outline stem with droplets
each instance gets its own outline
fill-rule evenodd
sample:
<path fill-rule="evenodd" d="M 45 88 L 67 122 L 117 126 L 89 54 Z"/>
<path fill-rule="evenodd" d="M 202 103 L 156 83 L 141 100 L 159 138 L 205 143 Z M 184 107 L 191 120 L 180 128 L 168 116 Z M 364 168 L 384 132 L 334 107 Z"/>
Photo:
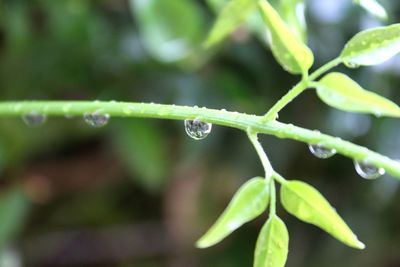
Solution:
<path fill-rule="evenodd" d="M 9 117 L 22 116 L 30 113 L 34 111 L 47 116 L 82 116 L 86 113 L 91 112 L 101 112 L 109 115 L 113 117 L 135 117 L 148 118 L 171 119 L 175 120 L 196 119 L 215 124 L 239 129 L 246 131 L 250 128 L 254 132 L 261 134 L 268 134 L 273 135 L 279 138 L 292 139 L 309 144 L 319 144 L 327 148 L 335 149 L 338 153 L 358 161 L 366 160 L 371 164 L 378 167 L 384 168 L 386 172 L 396 177 L 400 178 L 400 163 L 385 156 L 381 155 L 366 148 L 341 139 L 310 130 L 295 126 L 291 124 L 286 124 L 276 121 L 262 122 L 263 116 L 249 115 L 249 114 L 204 108 L 182 106 L 140 103 L 114 102 L 67 101 L 23 101 L 21 102 L 4 102 L 0 103 L 0 117 Z"/>
<path fill-rule="evenodd" d="M 309 76 L 303 75 L 302 80 L 284 95 L 273 107 L 268 110 L 263 119 L 263 121 L 267 121 L 274 120 L 278 117 L 278 113 L 294 99 L 299 95 L 305 90 L 310 87 L 315 87 L 315 80 L 320 76 L 329 70 L 338 65 L 342 62 L 340 58 L 335 58 L 337 59 L 332 60 L 321 67 L 314 72 Z"/>

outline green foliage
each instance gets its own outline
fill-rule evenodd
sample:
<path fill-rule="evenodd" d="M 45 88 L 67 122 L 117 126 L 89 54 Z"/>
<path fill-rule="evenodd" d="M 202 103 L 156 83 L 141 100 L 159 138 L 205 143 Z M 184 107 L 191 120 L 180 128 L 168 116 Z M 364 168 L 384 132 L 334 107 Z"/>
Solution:
<path fill-rule="evenodd" d="M 185 59 L 195 52 L 203 35 L 202 29 L 203 19 L 197 11 L 198 8 L 195 2 L 184 0 L 165 1 L 153 0 L 131 0 L 130 2 L 134 13 L 136 16 L 146 46 L 151 55 L 160 61 L 171 62 Z"/>
<path fill-rule="evenodd" d="M 204 46 L 209 47 L 218 43 L 231 33 L 246 20 L 247 17 L 256 9 L 257 5 L 255 0 L 231 0 L 223 9 L 217 19 L 206 41 Z"/>
<path fill-rule="evenodd" d="M 21 188 L 13 188 L 6 192 L 2 192 L 0 195 L 0 214 L 1 218 L 0 229 L 0 249 L 9 242 L 13 237 L 19 233 L 22 227 L 29 210 L 29 202 Z"/>
<path fill-rule="evenodd" d="M 291 125 L 277 122 L 278 113 L 296 97 L 308 88 L 315 88 L 320 99 L 330 106 L 346 111 L 373 114 L 379 116 L 399 117 L 400 109 L 396 104 L 374 93 L 365 90 L 345 74 L 335 72 L 327 74 L 318 82 L 318 78 L 340 63 L 352 68 L 379 64 L 400 53 L 400 24 L 371 29 L 357 34 L 347 43 L 340 56 L 313 72 L 308 73 L 315 61 L 313 53 L 306 45 L 307 29 L 304 19 L 305 0 L 293 0 L 270 1 L 262 0 L 233 0 L 227 1 L 209 0 L 208 3 L 221 11 L 205 42 L 206 47 L 217 45 L 241 25 L 253 19 L 258 6 L 261 15 L 265 22 L 258 32 L 270 31 L 270 46 L 273 56 L 284 69 L 293 74 L 302 74 L 301 80 L 269 110 L 265 117 L 221 110 L 183 106 L 119 102 L 50 101 L 14 102 L 0 103 L 0 114 L 6 116 L 19 116 L 28 114 L 33 111 L 40 115 L 82 115 L 99 109 L 112 117 L 134 117 L 188 120 L 198 119 L 207 123 L 213 123 L 246 131 L 259 156 L 265 171 L 265 178 L 253 178 L 242 186 L 217 221 L 197 243 L 198 248 L 206 248 L 218 243 L 241 226 L 262 214 L 270 205 L 269 218 L 262 228 L 255 248 L 254 267 L 284 267 L 287 258 L 289 237 L 285 224 L 276 214 L 276 201 L 275 182 L 281 183 L 280 198 L 285 209 L 299 219 L 319 227 L 349 246 L 360 249 L 365 247 L 325 198 L 314 187 L 299 181 L 287 181 L 274 171 L 257 137 L 261 133 L 271 134 L 281 138 L 289 138 L 318 145 L 314 140 L 321 141 L 321 149 L 330 149 L 356 160 L 367 160 L 377 167 L 384 168 L 390 173 L 400 177 L 400 163 L 376 153 L 342 140 Z M 78 69 L 71 65 L 68 79 L 55 80 L 60 84 L 77 77 L 85 81 L 91 69 L 103 65 L 104 59 L 98 58 L 93 62 L 88 52 L 94 47 L 99 55 L 112 50 L 110 58 L 119 57 L 125 59 L 126 53 L 117 53 L 119 45 L 96 41 L 93 36 L 101 39 L 98 29 L 103 29 L 102 34 L 111 36 L 108 26 L 92 14 L 89 1 L 66 2 L 62 6 L 51 0 L 44 5 L 46 10 L 51 10 L 49 31 L 54 38 L 46 45 L 31 32 L 27 8 L 17 7 L 14 14 L 8 14 L 2 18 L 4 25 L 9 25 L 6 36 L 8 45 L 12 47 L 13 53 L 4 59 L 5 77 L 28 72 L 35 79 L 34 69 L 13 62 L 19 62 L 18 57 L 29 56 L 39 62 L 48 54 L 45 48 L 53 43 L 61 44 L 69 53 L 52 52 L 49 61 L 42 64 L 70 66 L 69 54 L 73 54 L 80 64 Z M 196 1 L 182 0 L 167 1 L 157 0 L 131 0 L 130 4 L 139 29 L 144 47 L 154 59 L 166 63 L 178 63 L 194 56 L 205 59 L 208 53 L 201 49 L 204 22 L 200 5 Z M 144 122 L 124 123 L 115 128 L 118 152 L 125 160 L 130 172 L 141 179 L 140 184 L 151 191 L 160 190 L 164 182 L 168 167 L 165 159 L 169 153 L 165 141 L 153 126 Z M 28 202 L 19 190 L 3 194 L 0 203 L 0 212 L 4 218 L 0 234 L 0 242 L 8 243 L 9 235 L 17 232 L 27 210 Z M 386 11 L 374 0 L 357 0 L 358 4 L 380 18 L 386 17 Z M 118 64 L 106 73 L 114 78 L 106 85 L 102 85 L 103 74 L 93 78 L 103 87 L 111 86 L 122 76 Z M 31 39 L 46 52 L 39 55 L 25 43 Z M 170 87 L 152 71 L 149 79 L 159 82 L 158 86 L 163 89 Z M 135 79 L 140 80 L 149 63 L 135 68 Z M 23 80 L 24 85 L 19 84 L 19 78 L 6 86 L 11 90 L 32 84 Z M 46 72 L 45 85 L 56 74 Z M 130 88 L 131 79 L 126 79 L 126 85 Z M 131 54 L 141 56 L 141 50 Z M 33 87 L 39 87 L 40 83 L 34 83 Z M 184 87 L 192 84 L 192 79 Z M 95 20 L 96 26 L 90 25 Z M 16 51 L 24 51 L 21 55 Z"/>
<path fill-rule="evenodd" d="M 307 38 L 307 25 L 305 19 L 305 11 L 306 5 L 304 0 L 280 0 L 280 5 L 278 10 L 284 20 L 289 28 L 298 38 L 304 42 L 306 42 Z"/>
<path fill-rule="evenodd" d="M 364 249 L 365 245 L 357 239 L 357 237 L 351 230 L 337 213 L 336 211 L 320 193 L 313 187 L 301 181 L 290 181 L 283 184 L 281 190 L 281 198 L 282 204 L 287 211 L 299 219 L 303 221 L 317 226 L 324 230 L 336 238 L 349 246 L 360 249 Z"/>
<path fill-rule="evenodd" d="M 229 205 L 216 222 L 208 231 L 197 243 L 197 247 L 202 248 L 209 247 L 219 242 L 234 231 L 241 226 L 257 217 L 266 210 L 269 200 L 269 189 L 268 184 L 265 179 L 258 177 L 250 180 L 243 185 L 234 196 Z"/>
<path fill-rule="evenodd" d="M 400 24 L 394 24 L 389 26 L 370 29 L 356 34 L 346 45 L 340 56 L 346 66 L 351 67 L 374 65 L 382 63 L 400 52 Z"/>
<path fill-rule="evenodd" d="M 376 17 L 381 19 L 384 20 L 388 19 L 388 16 L 386 11 L 384 7 L 376 0 L 353 0 L 353 2 L 359 5 L 369 12 L 371 14 Z"/>
<path fill-rule="evenodd" d="M 286 227 L 284 223 L 280 218 L 273 214 L 267 221 L 262 228 L 258 237 L 256 245 L 254 259 L 254 263 L 253 267 L 284 267 L 287 259 L 288 251 L 289 235 Z"/>
<path fill-rule="evenodd" d="M 374 93 L 365 90 L 353 80 L 344 74 L 334 72 L 323 77 L 317 85 L 317 92 L 320 99 L 330 106 L 346 111 L 353 112 L 368 113 L 373 114 L 379 117 L 381 116 L 400 117 L 400 108 L 394 103 Z"/>
<path fill-rule="evenodd" d="M 274 55 L 277 60 L 282 66 L 287 71 L 294 74 L 303 74 L 307 72 L 313 64 L 314 60 L 313 54 L 309 48 L 301 42 L 299 38 L 291 31 L 275 9 L 265 0 L 260 0 L 259 5 L 264 19 L 271 33 L 271 48 Z"/>

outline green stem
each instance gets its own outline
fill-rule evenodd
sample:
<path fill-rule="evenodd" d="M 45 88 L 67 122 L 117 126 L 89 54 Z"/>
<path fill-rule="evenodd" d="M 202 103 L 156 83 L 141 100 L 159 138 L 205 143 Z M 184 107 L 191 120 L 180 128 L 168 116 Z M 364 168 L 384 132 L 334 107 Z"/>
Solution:
<path fill-rule="evenodd" d="M 335 58 L 324 65 L 322 66 L 311 74 L 309 77 L 309 81 L 313 81 L 317 79 L 317 78 L 331 69 L 342 63 L 342 62 L 341 58 Z"/>
<path fill-rule="evenodd" d="M 278 173 L 274 171 L 273 176 L 272 176 L 276 181 L 282 185 L 287 183 L 287 180 L 282 176 Z"/>
<path fill-rule="evenodd" d="M 366 160 L 373 165 L 384 168 L 390 174 L 400 178 L 400 162 L 395 161 L 388 158 L 361 146 L 356 145 L 338 138 L 327 135 L 314 131 L 275 121 L 271 121 L 264 123 L 261 122 L 262 116 L 251 115 L 235 112 L 203 108 L 181 106 L 139 103 L 113 102 L 91 102 L 79 101 L 75 102 L 61 101 L 34 101 L 30 102 L 6 102 L 0 103 L 0 116 L 20 116 L 35 111 L 45 115 L 66 116 L 64 115 L 81 116 L 88 112 L 93 112 L 97 111 L 106 113 L 113 117 L 134 117 L 168 119 L 181 120 L 198 118 L 204 121 L 224 126 L 235 128 L 246 131 L 250 128 L 254 132 L 273 135 L 282 138 L 292 139 L 306 143 L 320 144 L 328 148 L 335 149 L 338 153 L 356 160 Z"/>
<path fill-rule="evenodd" d="M 276 195 L 275 180 L 271 178 L 270 181 L 270 214 L 269 212 L 270 217 L 276 215 Z"/>
<path fill-rule="evenodd" d="M 251 131 L 250 127 L 247 131 L 248 136 L 256 151 L 262 163 L 265 173 L 265 179 L 267 179 L 267 180 L 271 178 L 274 172 L 274 171 L 270 162 L 261 144 L 258 139 L 257 133 Z"/>
<path fill-rule="evenodd" d="M 265 122 L 277 119 L 279 111 L 280 111 L 295 98 L 299 95 L 306 89 L 308 85 L 306 81 L 304 80 L 300 82 L 295 86 L 274 105 L 265 115 L 262 120 L 262 122 Z"/>
<path fill-rule="evenodd" d="M 314 72 L 308 77 L 303 75 L 303 79 L 278 101 L 265 115 L 262 119 L 262 122 L 273 120 L 277 118 L 279 111 L 280 111 L 312 84 L 312 82 L 316 79 L 321 75 L 342 62 L 340 58 L 335 58 L 337 59 L 332 60 L 321 67 Z"/>

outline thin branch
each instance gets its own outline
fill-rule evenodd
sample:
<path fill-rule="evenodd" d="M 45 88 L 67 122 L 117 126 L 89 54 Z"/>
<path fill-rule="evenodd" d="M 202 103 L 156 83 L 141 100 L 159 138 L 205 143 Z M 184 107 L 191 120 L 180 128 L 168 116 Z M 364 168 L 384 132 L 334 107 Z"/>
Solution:
<path fill-rule="evenodd" d="M 108 114 L 112 117 L 136 117 L 180 120 L 191 119 L 198 119 L 215 124 L 239 129 L 245 131 L 250 128 L 256 133 L 273 135 L 279 138 L 292 139 L 309 144 L 319 144 L 325 147 L 334 149 L 340 154 L 356 160 L 366 160 L 371 164 L 384 168 L 386 172 L 396 177 L 400 178 L 400 162 L 395 161 L 361 146 L 356 145 L 347 141 L 318 132 L 275 121 L 262 122 L 263 116 L 250 115 L 242 113 L 203 108 L 169 105 L 137 103 L 116 102 L 56 101 L 34 101 L 30 102 L 4 102 L 0 103 L 0 117 L 11 116 L 21 116 L 29 113 L 33 111 L 46 115 L 65 116 L 83 116 L 83 114 L 90 112 L 102 112 Z"/>
<path fill-rule="evenodd" d="M 268 179 L 273 175 L 274 171 L 272 166 L 269 160 L 267 155 L 264 150 L 261 144 L 258 139 L 257 133 L 251 131 L 251 128 L 249 128 L 247 132 L 248 136 L 256 151 L 262 163 L 265 173 L 265 178 Z"/>
<path fill-rule="evenodd" d="M 306 89 L 312 85 L 314 80 L 329 70 L 340 64 L 342 62 L 340 58 L 337 58 L 327 63 L 318 69 L 309 76 L 303 75 L 303 79 L 283 96 L 265 115 L 262 121 L 264 122 L 277 119 L 279 112 L 286 106 Z"/>

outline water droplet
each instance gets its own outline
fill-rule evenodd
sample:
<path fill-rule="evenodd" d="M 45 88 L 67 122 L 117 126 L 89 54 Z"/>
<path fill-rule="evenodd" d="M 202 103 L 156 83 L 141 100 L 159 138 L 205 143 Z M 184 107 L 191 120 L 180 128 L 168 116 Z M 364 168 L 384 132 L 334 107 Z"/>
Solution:
<path fill-rule="evenodd" d="M 354 161 L 356 171 L 362 178 L 367 179 L 376 179 L 385 174 L 385 170 L 382 168 L 374 166 L 365 161 L 360 162 L 358 161 Z"/>
<path fill-rule="evenodd" d="M 192 138 L 196 140 L 201 140 L 207 137 L 211 131 L 212 129 L 212 125 L 211 123 L 203 122 L 197 119 L 193 120 L 186 120 L 184 121 L 186 133 Z"/>
<path fill-rule="evenodd" d="M 84 117 L 84 121 L 89 125 L 96 128 L 105 126 L 109 121 L 110 117 L 109 114 L 103 114 L 98 112 L 94 112 L 92 113 L 85 113 L 83 119 Z"/>
<path fill-rule="evenodd" d="M 322 159 L 326 159 L 331 157 L 336 154 L 336 150 L 335 149 L 327 148 L 321 145 L 317 144 L 309 144 L 309 149 L 313 155 L 317 157 Z"/>
<path fill-rule="evenodd" d="M 358 68 L 361 66 L 359 64 L 352 62 L 345 62 L 345 65 L 350 68 Z"/>
<path fill-rule="evenodd" d="M 47 116 L 39 113 L 35 111 L 31 112 L 31 113 L 23 115 L 22 120 L 23 118 L 24 123 L 30 127 L 38 127 L 42 125 L 46 122 L 47 118 Z"/>

